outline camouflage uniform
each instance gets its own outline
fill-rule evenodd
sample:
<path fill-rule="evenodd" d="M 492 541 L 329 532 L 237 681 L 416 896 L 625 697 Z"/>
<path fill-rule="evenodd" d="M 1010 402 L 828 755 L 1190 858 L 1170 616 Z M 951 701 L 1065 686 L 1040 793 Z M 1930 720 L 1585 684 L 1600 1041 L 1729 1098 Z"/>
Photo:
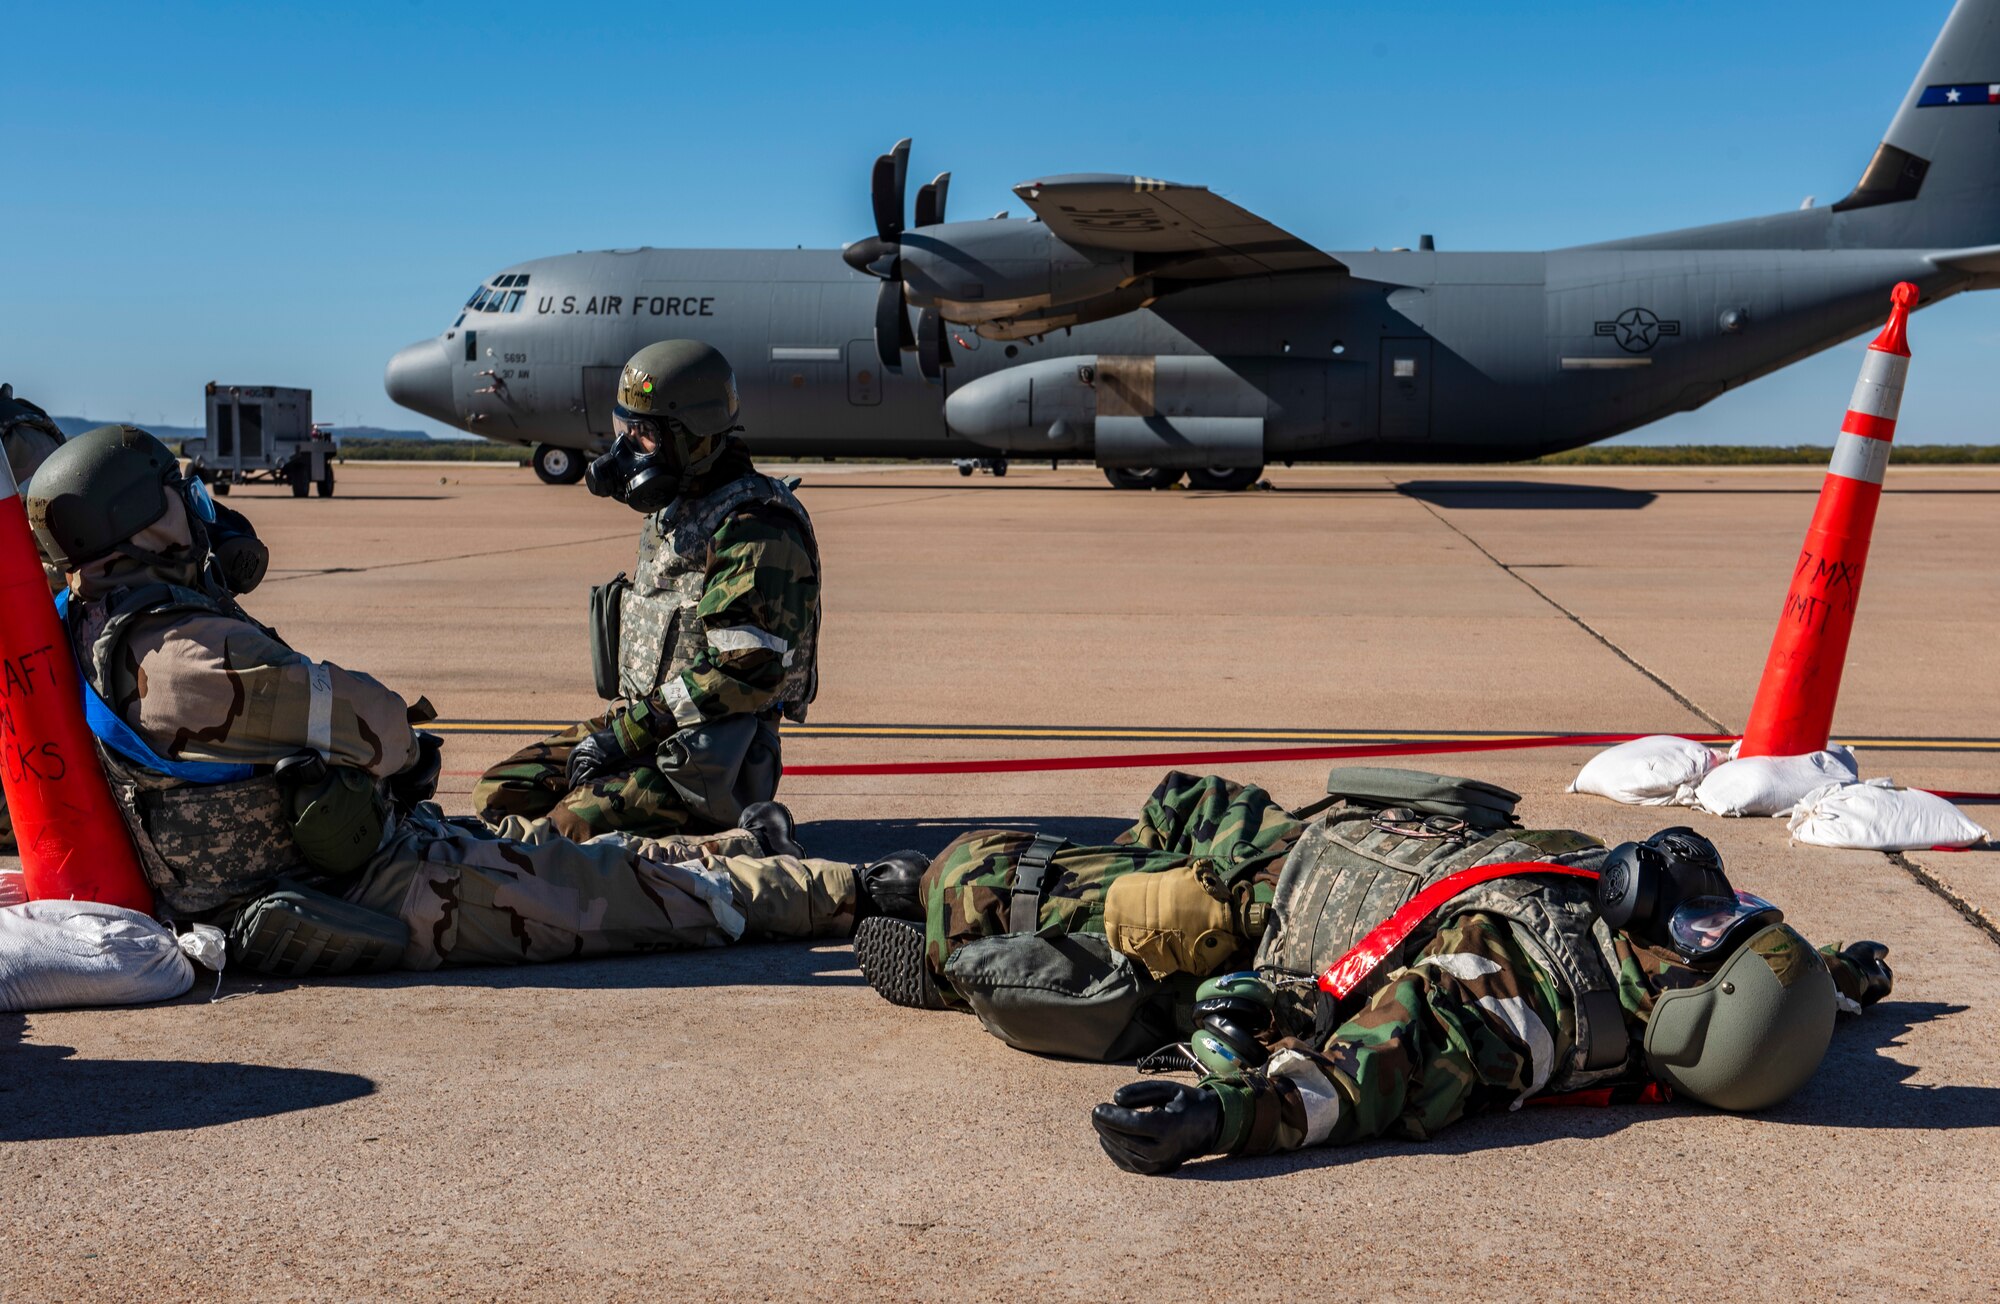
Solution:
<path fill-rule="evenodd" d="M 646 519 L 634 581 L 619 600 L 618 667 L 620 696 L 610 711 L 531 745 L 488 770 L 472 794 L 482 819 L 496 826 L 508 816 L 549 819 L 566 835 L 580 838 L 611 831 L 656 835 L 732 825 L 744 806 L 773 797 L 781 771 L 779 718 L 801 721 L 816 691 L 816 645 L 820 620 L 819 558 L 808 515 L 786 484 L 756 472 L 741 444 L 733 442 L 711 470 L 666 508 Z M 630 769 L 572 790 L 566 779 L 571 752 L 583 738 L 614 729 L 623 753 L 640 760 Z"/>
<path fill-rule="evenodd" d="M 719 945 L 745 937 L 845 936 L 853 926 L 857 885 L 852 867 L 834 862 L 758 856 L 753 838 L 741 831 L 666 842 L 619 834 L 579 845 L 560 836 L 546 822 L 508 821 L 502 837 L 470 821 L 451 820 L 426 801 L 395 815 L 368 863 L 349 879 L 308 883 L 404 921 L 412 931 L 404 966 L 537 961 L 614 952 Z M 95 688 L 145 741 L 167 760 L 270 765 L 309 749 L 384 782 L 418 756 L 405 702 L 375 679 L 303 656 L 241 613 L 228 598 L 181 588 L 182 610 L 136 616 L 108 642 L 99 638 L 124 597 L 148 585 L 193 583 L 194 572 L 167 573 L 115 555 L 76 572 L 71 638 Z M 303 871 L 294 848 L 267 846 L 274 823 L 268 777 L 196 788 L 176 827 L 144 818 L 161 792 L 190 786 L 107 755 L 113 788 L 142 842 L 142 857 L 165 914 L 225 922 L 285 869 Z M 185 513 L 174 497 L 166 517 L 134 538 L 138 547 L 165 554 L 191 545 Z"/>
<path fill-rule="evenodd" d="M 40 465 L 64 440 L 60 431 L 39 407 L 13 397 L 9 386 L 0 397 L 0 439 L 16 482 L 24 486 Z M 14 830 L 4 795 L 0 793 L 0 854 L 12 854 L 16 849 Z M 60 588 L 60 575 L 45 563 L 44 568 L 49 573 L 52 592 Z"/>
<path fill-rule="evenodd" d="M 1364 1006 L 1318 1045 L 1289 1039 L 1278 1042 L 1266 1070 L 1237 1084 L 1209 1081 L 1223 1099 L 1224 1125 L 1218 1153 L 1261 1154 L 1319 1144 L 1339 1144 L 1389 1134 L 1423 1141 L 1468 1114 L 1515 1107 L 1541 1090 L 1572 1052 L 1575 1024 L 1564 987 L 1530 958 L 1507 920 L 1480 912 L 1450 918 L 1408 964 L 1374 980 Z M 1640 1043 L 1656 996 L 1664 990 L 1698 986 L 1710 976 L 1679 961 L 1672 953 L 1616 932 L 1619 998 L 1631 1042 Z M 1855 969 L 1830 946 L 1813 955 L 1776 930 L 1757 939 L 1765 959 L 1782 981 L 1823 961 L 1846 1008 L 1858 1011 L 1865 984 Z"/>

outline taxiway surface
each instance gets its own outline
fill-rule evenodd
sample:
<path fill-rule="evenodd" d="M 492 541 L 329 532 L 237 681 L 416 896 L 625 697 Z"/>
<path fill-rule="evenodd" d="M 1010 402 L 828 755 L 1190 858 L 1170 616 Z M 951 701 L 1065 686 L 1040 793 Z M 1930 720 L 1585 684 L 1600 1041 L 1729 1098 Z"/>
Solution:
<path fill-rule="evenodd" d="M 1310 1291 L 1384 1296 L 1597 1297 L 1629 1290 L 1986 1297 L 1999 1266 L 2000 946 L 1965 914 L 2000 916 L 2000 853 L 1882 855 L 1789 846 L 1781 823 L 1632 808 L 1562 794 L 1588 747 L 1411 759 L 1517 788 L 1528 824 L 1576 826 L 1612 840 L 1687 821 L 1717 839 L 1739 884 L 1775 899 L 1814 940 L 1885 939 L 1899 978 L 1890 1001 L 1843 1027 L 1816 1081 L 1774 1114 L 1747 1120 L 1676 1107 L 1536 1110 L 1467 1122 L 1437 1141 L 1196 1164 L 1172 1180 L 1125 1176 L 1099 1155 L 1085 1112 L 1132 1072 L 1012 1053 L 968 1018 L 891 1008 L 862 984 L 845 946 L 776 945 L 576 964 L 307 984 L 234 977 L 165 1007 L 0 1017 L 0 1297 L 166 1297 L 707 1297 L 1176 1299 Z M 1111 493 L 1093 471 L 1017 465 L 1005 480 L 891 466 L 802 467 L 827 569 L 822 697 L 786 755 L 795 764 L 1250 748 L 1289 733 L 1731 732 L 1743 721 L 1821 472 L 1801 469 L 1274 468 L 1275 493 Z M 449 729 L 443 802 L 461 812 L 473 774 L 540 731 L 595 712 L 582 632 L 587 586 L 630 566 L 638 519 L 615 504 L 540 485 L 526 469 L 346 464 L 331 501 L 244 490 L 232 497 L 274 547 L 273 573 L 249 605 L 299 647 L 433 699 Z M 1956 791 L 2000 790 L 2000 696 L 1995 695 L 2000 469 L 1892 469 L 1836 725 L 1871 774 Z M 1158 769 L 793 779 L 783 789 L 816 854 L 936 847 L 968 825 L 1055 822 L 1079 836 L 1108 836 L 1137 813 Z M 1294 803 L 1320 792 L 1327 762 L 1228 765 Z"/>

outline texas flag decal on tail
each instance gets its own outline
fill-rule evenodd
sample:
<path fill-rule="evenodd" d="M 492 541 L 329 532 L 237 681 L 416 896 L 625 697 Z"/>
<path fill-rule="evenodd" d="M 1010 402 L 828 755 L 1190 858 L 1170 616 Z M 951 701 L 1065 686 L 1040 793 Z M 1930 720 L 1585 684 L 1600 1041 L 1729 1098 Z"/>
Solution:
<path fill-rule="evenodd" d="M 1925 88 L 1916 107 L 1943 107 L 2000 104 L 2000 83 L 1981 84 L 1934 85 Z"/>

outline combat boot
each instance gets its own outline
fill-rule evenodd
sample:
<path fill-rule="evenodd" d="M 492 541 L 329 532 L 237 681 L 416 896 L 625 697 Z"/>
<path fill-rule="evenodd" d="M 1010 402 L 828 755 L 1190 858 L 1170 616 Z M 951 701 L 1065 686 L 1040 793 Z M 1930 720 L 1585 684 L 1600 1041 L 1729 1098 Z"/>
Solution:
<path fill-rule="evenodd" d="M 877 861 L 858 867 L 856 871 L 858 889 L 857 918 L 879 915 L 920 923 L 926 918 L 920 891 L 922 877 L 931 863 L 925 854 L 912 850 L 900 850 Z"/>
<path fill-rule="evenodd" d="M 883 998 L 896 1005 L 919 1009 L 942 1009 L 946 1007 L 926 963 L 926 937 L 922 924 L 881 914 L 864 917 L 856 927 L 853 944 L 857 964 L 869 984 Z"/>
<path fill-rule="evenodd" d="M 795 820 L 788 808 L 778 801 L 760 801 L 744 807 L 739 818 L 738 827 L 752 834 L 764 855 L 804 858 L 805 852 L 796 839 Z"/>
<path fill-rule="evenodd" d="M 1844 947 L 1837 954 L 1856 970 L 1863 982 L 1863 989 L 1857 999 L 1859 1004 L 1865 1007 L 1875 1004 L 1890 994 L 1893 984 L 1893 973 L 1886 961 L 1888 950 L 1886 944 L 1874 941 L 1860 941 Z"/>

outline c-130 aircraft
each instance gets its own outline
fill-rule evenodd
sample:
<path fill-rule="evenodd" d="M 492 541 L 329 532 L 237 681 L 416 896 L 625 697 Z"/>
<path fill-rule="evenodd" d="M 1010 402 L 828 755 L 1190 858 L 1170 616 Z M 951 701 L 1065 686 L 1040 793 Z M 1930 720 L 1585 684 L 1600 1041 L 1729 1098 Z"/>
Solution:
<path fill-rule="evenodd" d="M 904 222 L 908 140 L 877 160 L 871 181 L 876 233 L 839 251 L 621 249 L 520 262 L 484 284 L 445 334 L 399 351 L 387 366 L 386 390 L 398 404 L 487 438 L 536 445 L 535 468 L 551 484 L 578 480 L 588 451 L 609 440 L 615 379 L 625 358 L 659 338 L 696 337 L 721 348 L 738 370 L 748 442 L 759 455 L 943 458 L 1093 459 L 1116 487 L 1247 488 L 1272 461 L 1501 461 L 1574 448 L 1704 404 L 1722 392 L 1874 328 L 1895 281 L 1914 281 L 1925 306 L 1966 290 L 2000 287 L 2000 0 L 1959 0 L 1856 187 L 1832 206 L 1540 253 L 1412 251 L 1324 252 L 1202 187 L 1114 174 L 1056 176 L 1015 187 L 1032 218 L 946 222 L 947 173 L 922 186 Z"/>

